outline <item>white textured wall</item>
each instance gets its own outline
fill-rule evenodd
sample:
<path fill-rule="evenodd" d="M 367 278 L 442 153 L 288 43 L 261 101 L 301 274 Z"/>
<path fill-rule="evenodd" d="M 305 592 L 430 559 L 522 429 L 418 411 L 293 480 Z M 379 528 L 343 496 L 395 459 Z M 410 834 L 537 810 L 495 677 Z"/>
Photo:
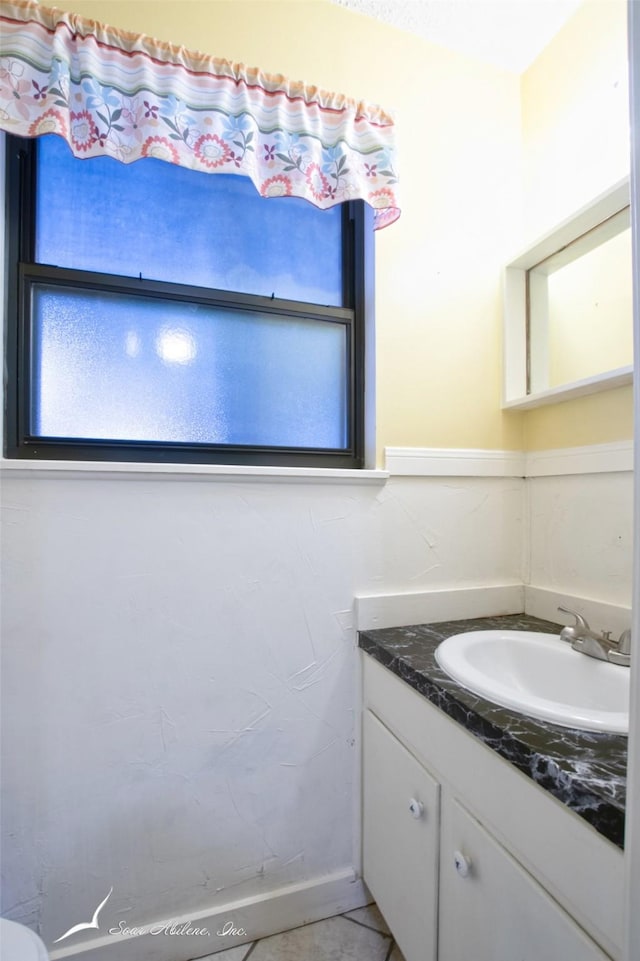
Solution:
<path fill-rule="evenodd" d="M 592 473 L 530 478 L 527 482 L 529 503 L 529 584 L 566 595 L 602 601 L 608 604 L 630 607 L 633 539 L 633 471 L 609 473 Z"/>
<path fill-rule="evenodd" d="M 356 750 L 355 634 L 352 627 L 354 594 L 507 583 L 520 579 L 523 491 L 520 479 L 395 478 L 385 485 L 245 482 L 189 478 L 32 476 L 4 475 L 2 544 L 3 710 L 3 914 L 40 929 L 47 943 L 92 911 L 113 884 L 114 892 L 105 915 L 135 924 L 185 913 L 354 865 Z"/>

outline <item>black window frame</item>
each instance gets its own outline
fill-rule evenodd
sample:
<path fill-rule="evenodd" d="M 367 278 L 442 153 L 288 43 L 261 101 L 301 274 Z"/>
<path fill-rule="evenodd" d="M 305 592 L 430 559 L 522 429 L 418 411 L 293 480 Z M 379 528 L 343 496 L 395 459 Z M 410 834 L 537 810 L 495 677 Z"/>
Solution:
<path fill-rule="evenodd" d="M 365 333 L 373 307 L 373 210 L 361 200 L 342 204 L 342 258 L 345 307 L 331 307 L 168 282 L 63 268 L 35 262 L 36 221 L 36 159 L 37 141 L 6 134 L 6 311 L 7 315 L 5 377 L 5 457 L 29 460 L 68 460 L 110 462 L 168 463 L 353 468 L 364 468 L 365 420 Z M 31 346 L 30 291 L 38 283 L 121 293 L 250 311 L 344 324 L 347 331 L 348 420 L 346 448 L 337 450 L 288 447 L 266 447 L 145 441 L 79 439 L 35 436 L 30 429 L 31 395 Z"/>

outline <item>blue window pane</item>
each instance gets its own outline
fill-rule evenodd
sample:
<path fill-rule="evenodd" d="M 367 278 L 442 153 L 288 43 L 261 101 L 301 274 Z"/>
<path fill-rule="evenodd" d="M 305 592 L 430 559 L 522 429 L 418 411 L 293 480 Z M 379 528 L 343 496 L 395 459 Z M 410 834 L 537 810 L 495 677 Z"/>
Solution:
<path fill-rule="evenodd" d="M 39 437 L 196 443 L 335 449 L 347 448 L 347 332 L 343 324 L 138 297 L 40 284 L 33 288 L 32 317 L 32 433 Z"/>
<path fill-rule="evenodd" d="M 322 211 L 300 198 L 262 198 L 248 178 L 227 174 L 211 174 L 185 169 L 150 157 L 127 165 L 108 157 L 75 159 L 64 141 L 56 135 L 39 138 L 36 209 L 37 262 L 58 266 L 159 280 L 334 306 L 343 305 L 341 206 Z"/>

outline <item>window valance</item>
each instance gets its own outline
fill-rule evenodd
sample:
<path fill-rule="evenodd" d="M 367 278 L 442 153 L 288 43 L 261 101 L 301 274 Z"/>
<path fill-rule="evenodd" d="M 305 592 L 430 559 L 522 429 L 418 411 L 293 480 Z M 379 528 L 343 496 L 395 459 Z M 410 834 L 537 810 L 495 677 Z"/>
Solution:
<path fill-rule="evenodd" d="M 200 171 L 234 173 L 249 177 L 263 196 L 298 196 L 323 209 L 350 199 L 363 199 L 374 208 L 376 227 L 384 227 L 398 218 L 393 119 L 380 108 L 238 64 L 120 30 L 28 0 L 3 0 L 0 21 L 0 129 L 28 138 L 53 132 L 65 138 L 76 157 L 108 155 L 126 163 L 151 156 Z"/>

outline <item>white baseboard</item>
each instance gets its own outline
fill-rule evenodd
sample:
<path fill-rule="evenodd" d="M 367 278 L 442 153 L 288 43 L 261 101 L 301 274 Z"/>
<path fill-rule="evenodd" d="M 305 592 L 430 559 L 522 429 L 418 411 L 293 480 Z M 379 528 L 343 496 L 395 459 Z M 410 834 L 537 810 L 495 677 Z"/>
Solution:
<path fill-rule="evenodd" d="M 163 919 L 142 926 L 147 933 L 127 936 L 119 931 L 67 946 L 61 946 L 50 951 L 50 961 L 69 959 L 76 961 L 190 961 L 194 958 L 203 957 L 246 943 L 364 906 L 371 898 L 364 884 L 351 868 L 334 874 L 291 885 L 249 898 L 230 902 L 222 906 Z M 169 921 L 178 929 L 187 925 L 192 929 L 207 929 L 209 935 L 165 933 Z M 218 934 L 225 930 L 225 925 L 245 934 Z M 129 917 L 125 925 L 132 929 L 136 922 Z M 112 928 L 119 928 L 119 922 L 109 921 Z"/>
<path fill-rule="evenodd" d="M 595 599 L 576 596 L 568 593 L 529 585 L 524 587 L 524 610 L 528 614 L 562 624 L 572 624 L 573 620 L 570 616 L 559 612 L 557 607 L 562 606 L 576 611 L 586 618 L 592 628 L 598 631 L 611 631 L 614 640 L 625 630 L 631 626 L 631 607 L 616 605 Z"/>
<path fill-rule="evenodd" d="M 361 630 L 401 626 L 424 623 L 434 623 L 445 620 L 513 613 L 521 613 L 524 608 L 524 595 L 523 584 L 515 584 L 439 590 L 398 594 L 359 596 L 355 597 L 355 613 L 356 629 Z"/>

